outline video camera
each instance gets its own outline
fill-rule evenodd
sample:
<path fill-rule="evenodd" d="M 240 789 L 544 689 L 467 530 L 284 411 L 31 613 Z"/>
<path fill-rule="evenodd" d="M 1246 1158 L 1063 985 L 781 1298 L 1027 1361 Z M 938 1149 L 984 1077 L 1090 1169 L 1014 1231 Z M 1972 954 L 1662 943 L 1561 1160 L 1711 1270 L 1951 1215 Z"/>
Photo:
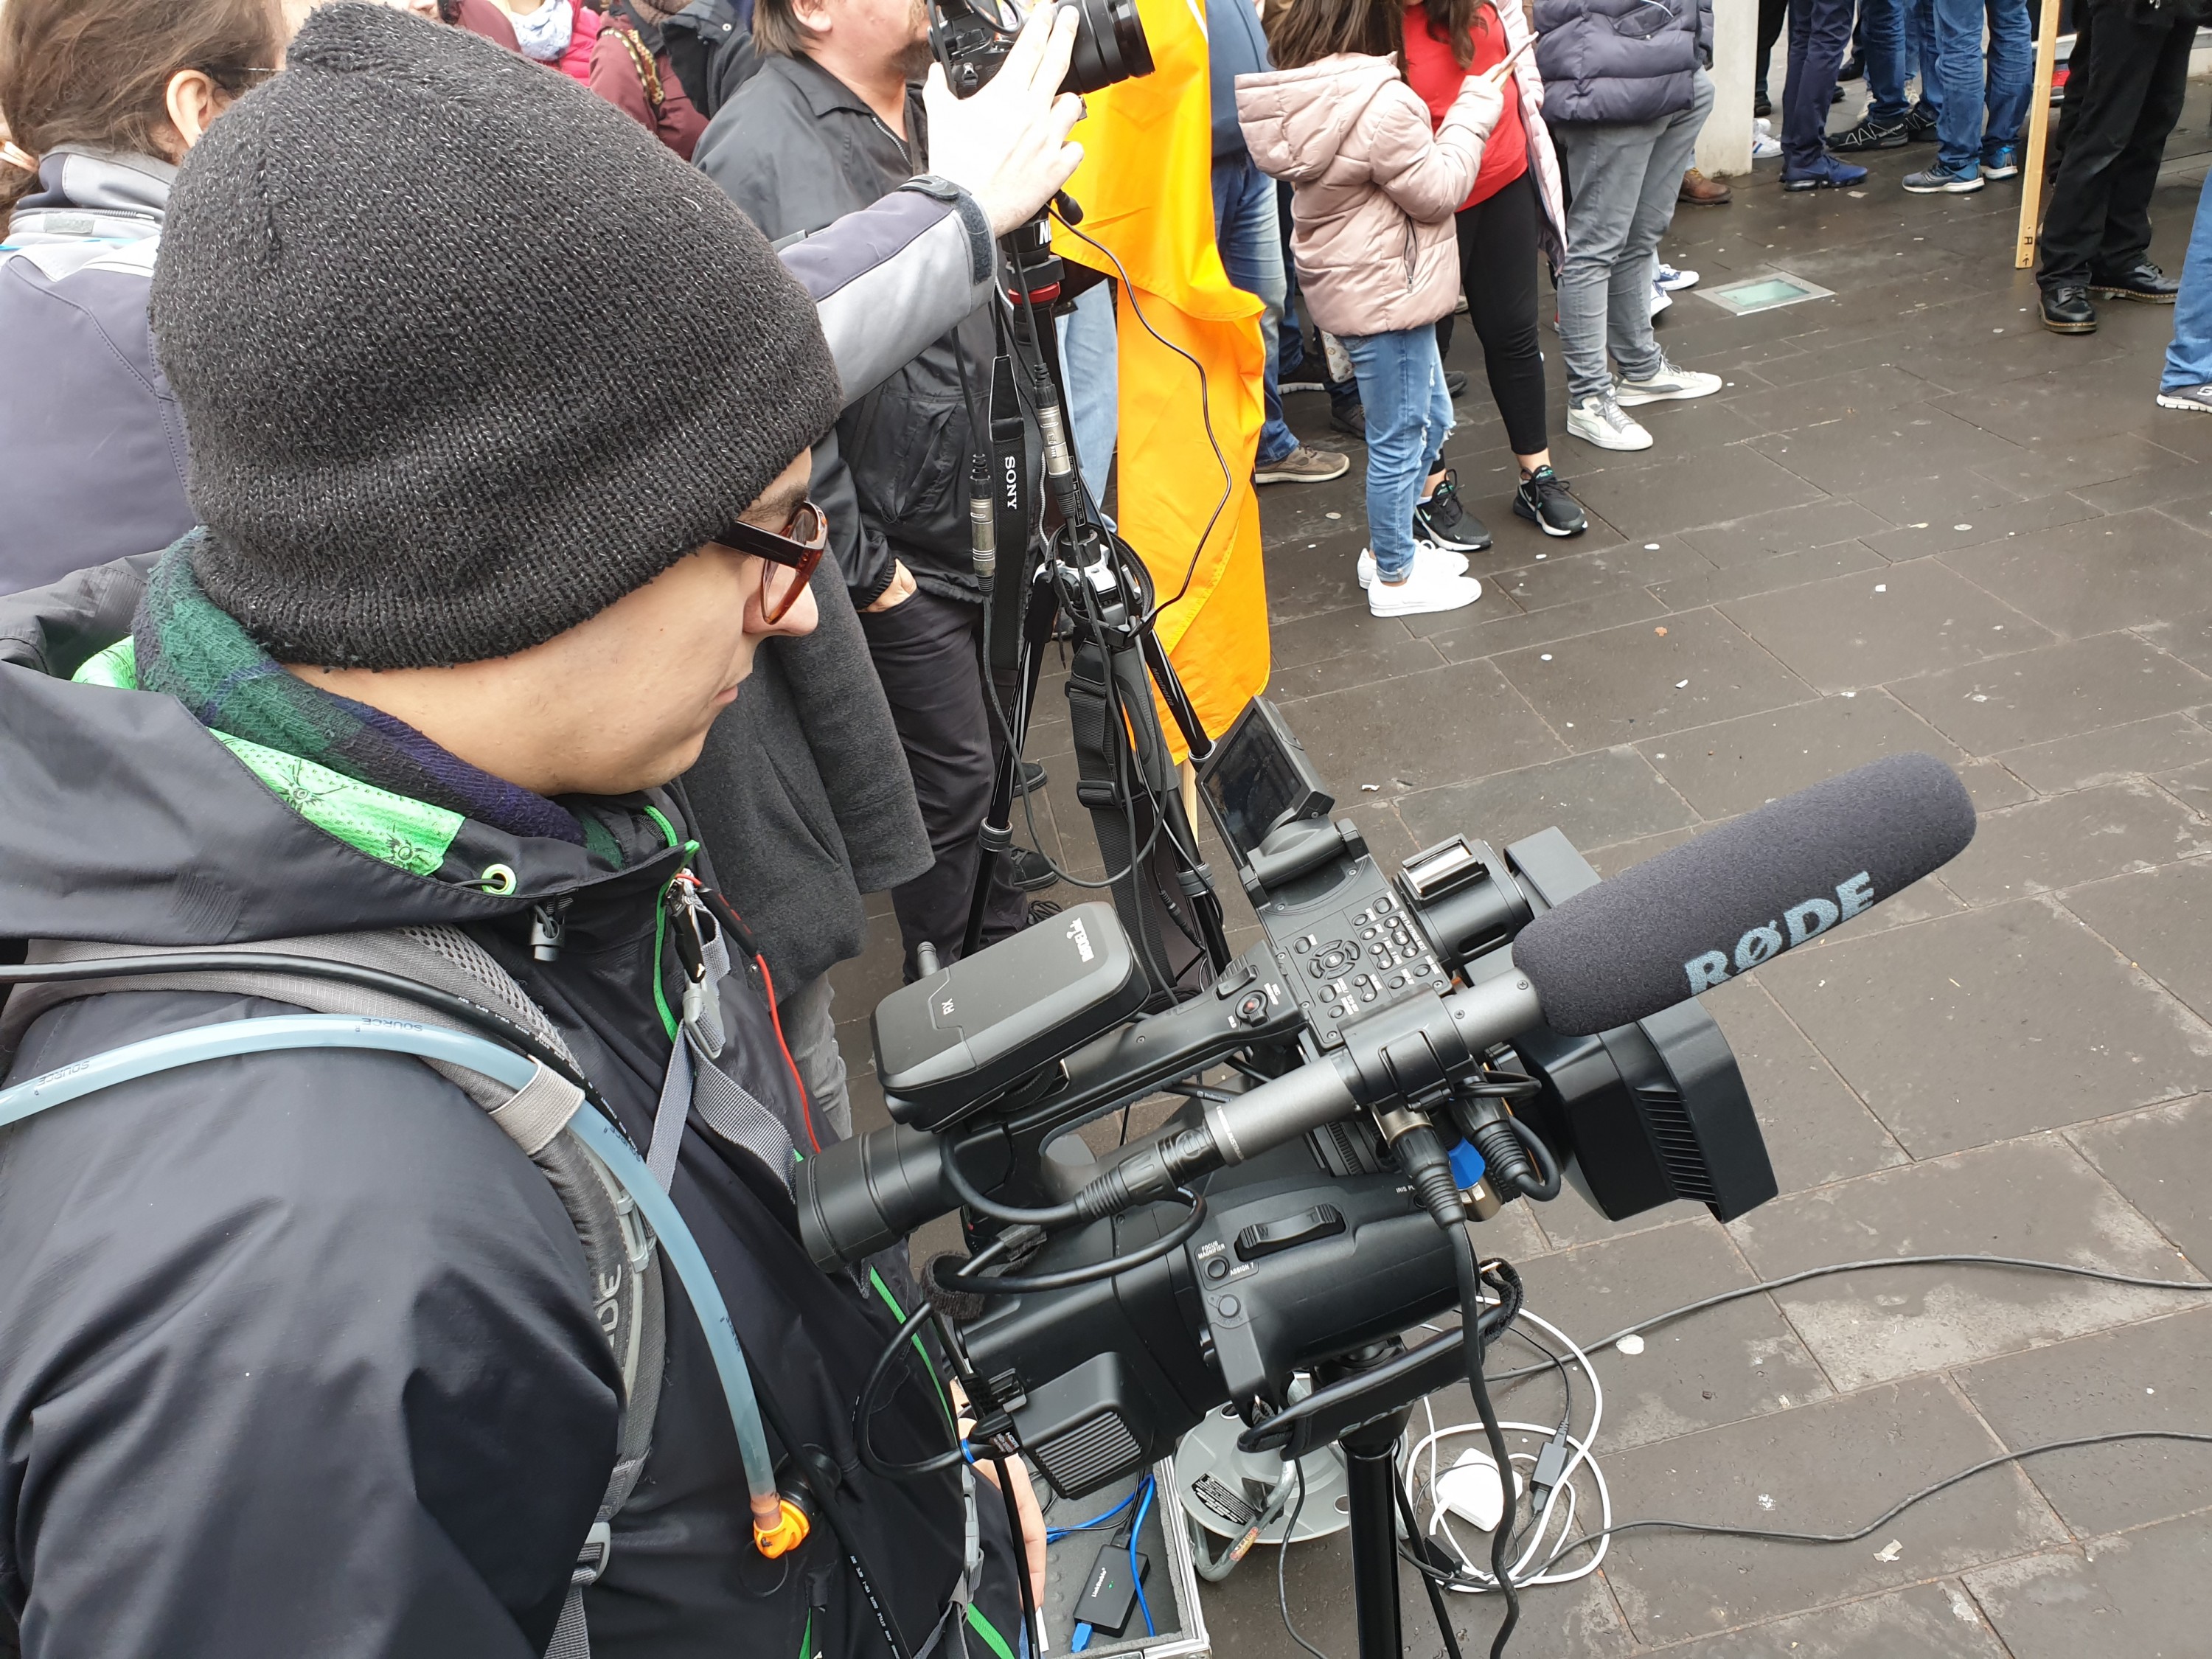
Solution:
<path fill-rule="evenodd" d="M 1071 64 L 1060 91 L 1085 94 L 1152 71 L 1154 61 L 1133 0 L 1059 0 L 1077 15 L 1078 27 Z M 1019 21 L 991 0 L 930 0 L 929 21 L 933 53 L 945 70 L 949 88 L 957 97 L 968 97 L 994 76 L 1018 32 Z"/>
<path fill-rule="evenodd" d="M 1929 757 L 1899 756 L 1784 799 L 1603 884 L 1555 829 L 1505 848 L 1455 836 L 1383 876 L 1274 708 L 1256 699 L 1200 768 L 1200 788 L 1265 934 L 1191 1000 L 1135 1019 L 1150 988 L 1112 907 L 1087 903 L 918 980 L 878 1006 L 873 1035 L 892 1126 L 828 1150 L 803 1168 L 796 1194 L 805 1248 L 825 1267 L 853 1263 L 960 1207 L 976 1255 L 962 1273 L 935 1274 L 945 1334 L 988 1442 L 1030 1454 L 1063 1496 L 1087 1492 L 1163 1456 L 1206 1412 L 1231 1402 L 1249 1425 L 1243 1444 L 1300 1454 L 1460 1375 L 1458 1334 L 1406 1352 L 1397 1334 L 1467 1299 L 1454 1267 L 1459 1211 L 1483 1219 L 1515 1197 L 1553 1197 L 1567 1164 L 1608 1218 L 1690 1197 L 1727 1220 L 1774 1195 L 1777 1185 L 1733 1054 L 1690 992 L 1712 983 L 1711 957 L 1746 969 L 1945 862 L 1972 836 L 1973 811 L 1954 775 Z M 1101 1156 L 1073 1130 L 1163 1091 L 1184 1103 L 1158 1132 Z M 1323 1385 L 1293 1404 L 1290 1382 L 1303 1370 Z"/>

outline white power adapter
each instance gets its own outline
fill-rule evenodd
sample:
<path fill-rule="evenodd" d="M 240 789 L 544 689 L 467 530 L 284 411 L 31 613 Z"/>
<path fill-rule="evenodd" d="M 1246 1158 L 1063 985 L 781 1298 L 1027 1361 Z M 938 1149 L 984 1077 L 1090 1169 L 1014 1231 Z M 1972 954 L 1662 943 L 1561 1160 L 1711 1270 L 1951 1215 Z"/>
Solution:
<path fill-rule="evenodd" d="M 1500 1522 L 1504 1510 L 1503 1490 L 1495 1462 L 1486 1452 L 1471 1448 L 1462 1454 L 1436 1480 L 1436 1499 L 1455 1517 L 1484 1532 L 1493 1531 Z M 1526 1482 L 1516 1469 L 1514 1479 L 1516 1498 L 1526 1492 Z"/>

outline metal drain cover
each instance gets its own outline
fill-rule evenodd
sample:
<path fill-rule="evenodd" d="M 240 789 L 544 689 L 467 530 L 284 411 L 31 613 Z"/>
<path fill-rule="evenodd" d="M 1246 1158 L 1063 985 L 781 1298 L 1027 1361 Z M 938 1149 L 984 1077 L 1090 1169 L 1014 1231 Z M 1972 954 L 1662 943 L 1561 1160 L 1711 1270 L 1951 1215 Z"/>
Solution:
<path fill-rule="evenodd" d="M 1833 297 L 1832 291 L 1788 273 L 1776 271 L 1763 274 L 1712 289 L 1696 290 L 1701 296 L 1735 315 L 1745 315 L 1816 299 Z"/>

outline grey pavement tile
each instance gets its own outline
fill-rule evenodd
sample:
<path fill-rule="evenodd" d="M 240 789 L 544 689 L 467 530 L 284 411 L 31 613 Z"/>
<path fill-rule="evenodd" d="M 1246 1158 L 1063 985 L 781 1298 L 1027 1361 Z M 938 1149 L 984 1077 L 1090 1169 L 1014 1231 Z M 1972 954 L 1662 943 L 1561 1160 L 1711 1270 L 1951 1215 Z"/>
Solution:
<path fill-rule="evenodd" d="M 2010 380 L 1990 392 L 1959 394 L 1936 400 L 1936 406 L 1987 431 L 2021 442 L 2095 437 L 2134 431 L 2153 438 L 2162 427 L 2154 399 L 2128 376 L 2079 374 L 2051 370 Z M 2110 309 L 2124 313 L 2130 307 L 2119 305 Z"/>
<path fill-rule="evenodd" d="M 2194 667 L 2212 672 L 2212 611 L 2193 607 L 2142 623 L 2136 630 L 2145 640 Z"/>
<path fill-rule="evenodd" d="M 1382 640 L 1370 647 L 1286 667 L 1276 664 L 1269 679 L 1269 695 L 1284 702 L 1328 692 L 1396 678 L 1440 666 L 1444 660 L 1427 641 L 1403 637 Z"/>
<path fill-rule="evenodd" d="M 1661 1650 L 1671 1659 L 2009 1659 L 1964 1589 L 1951 1580 L 1942 1580 L 1820 1608 Z"/>
<path fill-rule="evenodd" d="M 1589 1354 L 1606 1393 L 1599 1445 L 1609 1462 L 1612 1451 L 1791 1408 L 1832 1394 L 1819 1367 L 1770 1299 L 1755 1295 L 1646 1334 L 1643 1352 L 1628 1357 L 1608 1346 Z M 1704 1214 L 1632 1235 L 1564 1250 L 1521 1265 L 1529 1309 L 1586 1346 L 1651 1315 L 1750 1283 L 1753 1278 L 1718 1224 Z M 1512 1386 L 1521 1396 L 1513 1414 L 1528 1421 L 1557 1416 L 1558 1384 L 1549 1376 Z M 1523 1348 L 1499 1347 L 1494 1370 L 1526 1363 Z M 1587 1413 L 1589 1395 L 1580 1376 L 1575 1379 L 1581 1412 Z"/>
<path fill-rule="evenodd" d="M 1929 473 L 1908 469 L 1887 475 L 1853 491 L 1853 496 L 1901 526 L 1971 524 L 1972 531 L 1954 534 L 1978 541 L 1986 518 L 2024 505 L 2020 494 L 1966 467 L 1942 467 Z M 1869 540 L 1888 556 L 1912 556 L 1936 550 L 1927 545 L 1910 545 L 1891 535 Z M 2047 498 L 2061 504 L 2069 498 L 2062 495 Z"/>
<path fill-rule="evenodd" d="M 1808 700 L 1813 692 L 1715 611 L 1698 611 L 1668 617 L 1662 636 L 1656 627 L 1632 624 L 1561 643 L 1556 649 L 1528 647 L 1493 660 L 1566 743 L 1577 750 L 1604 747 Z"/>
<path fill-rule="evenodd" d="M 2154 774 L 2154 781 L 2159 787 L 2172 795 L 2192 811 L 2202 815 L 2212 811 L 2212 759 Z"/>
<path fill-rule="evenodd" d="M 2003 1640 L 2010 1659 L 2080 1659 L 2092 1655 L 2128 1659 L 2199 1659 L 2205 1650 L 2207 1604 L 2204 1565 L 2212 1557 L 2212 1515 L 2200 1515 L 2087 1542 L 2081 1551 L 2043 1553 L 1969 1572 L 1966 1583 Z"/>
<path fill-rule="evenodd" d="M 2171 465 L 2182 458 L 2134 433 L 2103 436 L 2031 437 L 2022 445 L 2024 453 L 1996 465 L 1985 464 L 1973 469 L 1981 476 L 2033 498 L 2123 481 L 2140 471 Z"/>
<path fill-rule="evenodd" d="M 2096 516 L 2099 509 L 2068 493 L 1990 503 L 1966 515 L 1954 510 L 1937 510 L 1931 514 L 1898 514 L 1901 520 L 1892 529 L 1864 537 L 1868 544 L 1887 558 L 1901 560 L 2005 540 Z"/>
<path fill-rule="evenodd" d="M 2212 852 L 2212 825 L 2208 825 L 2167 793 L 2142 780 L 2132 778 L 1980 815 L 1973 842 L 1941 873 L 1943 884 L 1969 904 L 1983 904 L 2067 887 Z"/>
<path fill-rule="evenodd" d="M 2047 795 L 2113 781 L 2133 775 L 2160 773 L 2212 759 L 2212 732 L 2185 715 L 2171 714 L 2002 752 L 1994 758 L 2039 793 Z"/>
<path fill-rule="evenodd" d="M 1361 596 L 1351 604 L 1273 624 L 1269 630 L 1271 665 L 1274 673 L 1360 651 L 1392 649 L 1412 638 L 1400 619 L 1373 617 Z M 1065 709 L 1064 696 L 1052 699 Z"/>
<path fill-rule="evenodd" d="M 1766 560 L 1778 555 L 1808 552 L 1854 537 L 1872 543 L 1893 522 L 1857 501 L 1825 497 L 1806 504 L 1747 515 L 1684 532 L 1684 539 L 1718 566 L 1729 568 Z"/>
<path fill-rule="evenodd" d="M 1578 847 L 1604 845 L 1694 823 L 1697 816 L 1635 750 L 1624 745 L 1487 776 L 1474 781 L 1407 794 L 1398 800 L 1399 813 L 1421 845 L 1433 844 L 1459 832 L 1501 847 L 1552 825 L 1562 829 Z"/>
<path fill-rule="evenodd" d="M 2199 1013 L 2212 1018 L 2212 955 L 2206 951 L 2212 925 L 2212 866 L 2192 863 L 2131 874 L 2076 888 L 2064 895 L 2064 905 L 2136 966 Z"/>
<path fill-rule="evenodd" d="M 2212 1099 L 2199 1095 L 2070 1130 L 2068 1135 L 2112 1185 L 2202 1269 L 2212 1273 L 2212 1208 L 2204 1197 L 2212 1188 Z"/>
<path fill-rule="evenodd" d="M 1880 567 L 1887 562 L 1863 541 L 1851 540 L 1795 553 L 1777 554 L 1703 574 L 1693 574 L 1654 586 L 1650 592 L 1670 609 L 1682 610 L 1792 588 L 1806 583 Z"/>
<path fill-rule="evenodd" d="M 1523 1603 L 1521 1632 L 1512 1641 L 1515 1659 L 1608 1659 L 1636 1650 L 1602 1577 L 1595 1576 L 1573 1585 L 1538 1592 Z M 1261 1546 L 1224 1582 L 1200 1586 L 1213 1659 L 1279 1659 L 1297 1650 L 1285 1632 L 1278 1601 L 1278 1565 L 1273 1547 Z M 1294 1546 L 1284 1569 L 1289 1610 L 1301 1636 L 1334 1659 L 1352 1659 L 1357 1650 L 1348 1532 Z M 1416 1657 L 1441 1652 L 1433 1615 L 1415 1573 L 1401 1568 L 1400 1620 L 1405 1653 Z M 1503 1607 L 1493 1596 L 1452 1595 L 1447 1601 L 1458 1638 L 1469 1654 L 1486 1654 Z"/>
<path fill-rule="evenodd" d="M 1941 395 L 1929 383 L 1893 365 L 1874 365 L 1808 380 L 1790 380 L 1771 392 L 1731 399 L 1731 407 L 1766 431 L 1786 431 L 1849 416 L 1892 408 Z M 1796 274 L 1811 276 L 1812 273 L 1800 270 Z"/>
<path fill-rule="evenodd" d="M 2212 1308 L 2204 1297 L 2171 1293 L 2166 1304 L 2187 1310 L 1965 1368 L 1954 1378 L 2008 1447 L 2016 1449 L 2100 1433 L 2142 1430 L 2205 1432 L 2212 1421 Z M 2212 1497 L 2212 1445 L 2144 1440 L 2044 1454 L 2026 1465 L 2031 1479 L 2077 1535 L 2117 1531 L 2203 1510 Z"/>
<path fill-rule="evenodd" d="M 1925 557 L 1726 603 L 1719 608 L 1801 678 L 1825 691 L 1860 688 L 1950 665 L 2027 649 L 2051 642 L 2052 634 L 1934 559 Z"/>
<path fill-rule="evenodd" d="M 1901 752 L 1928 752 L 1954 763 L 1964 758 L 1954 744 L 1878 689 L 1850 697 L 1830 696 L 1646 741 L 1638 746 L 1667 780 L 1707 818 L 1728 817 L 1884 756 Z"/>
<path fill-rule="evenodd" d="M 830 970 L 837 1017 L 841 1024 L 870 1016 L 880 1000 L 903 984 L 902 949 L 897 922 L 891 915 L 869 916 L 861 955 L 836 965 Z M 870 1052 L 865 1042 L 858 1053 Z"/>
<path fill-rule="evenodd" d="M 1657 464 L 1578 475 L 1578 459 L 1566 469 L 1581 500 L 1621 528 L 1632 541 L 1656 539 L 1656 532 L 1688 530 L 1817 500 L 1826 491 L 1752 447 L 1732 446 L 1717 452 L 1680 453 Z"/>
<path fill-rule="evenodd" d="M 1888 687 L 1893 696 L 1971 753 L 1987 754 L 2197 706 L 2212 699 L 2212 680 L 2124 633 L 2063 642 L 2014 655 L 1893 681 Z"/>
<path fill-rule="evenodd" d="M 1678 1200 L 1616 1221 L 1605 1216 L 1578 1184 L 1579 1176 L 1571 1171 L 1559 1199 L 1530 1206 L 1532 1214 L 1550 1248 L 1565 1249 L 1644 1232 L 1679 1221 L 1710 1218 L 1704 1204 Z"/>
<path fill-rule="evenodd" d="M 2202 530 L 2212 530 L 2212 495 L 2195 496 L 2191 499 L 2160 503 L 2161 509 L 2186 525 Z"/>
<path fill-rule="evenodd" d="M 1519 615 L 1504 615 L 1428 634 L 1427 641 L 1446 660 L 1472 660 L 1528 647 L 1547 645 L 1632 623 L 1667 617 L 1669 608 L 1641 586 L 1625 586 L 1586 599 L 1559 605 Z M 1423 620 L 1444 621 L 1456 612 Z"/>
<path fill-rule="evenodd" d="M 1852 1530 L 1915 1489 L 2001 1449 L 1972 1412 L 1936 1379 L 1922 1377 L 1624 1451 L 1605 1460 L 1617 1519 L 1656 1515 L 1741 1526 L 1828 1533 Z M 1846 1545 L 1809 1547 L 1657 1533 L 1616 1536 L 1604 1571 L 1639 1639 L 1657 1646 L 2008 1559 L 2064 1537 L 2048 1508 L 2018 1472 L 2002 1468 L 1935 1498 L 1899 1516 L 1877 1536 Z"/>
<path fill-rule="evenodd" d="M 1384 795 L 1452 782 L 1560 755 L 1565 748 L 1498 670 L 1486 661 L 1451 665 L 1391 681 L 1350 688 L 1285 704 L 1285 714 L 1340 799 L 1355 799 L 1361 783 L 1378 783 Z"/>
<path fill-rule="evenodd" d="M 2116 514 L 1944 555 L 1944 563 L 2058 634 L 2077 637 L 2151 623 L 2182 612 L 2203 595 L 2205 563 L 2212 558 L 2212 538 L 2186 528 L 2164 514 L 2148 508 Z"/>
<path fill-rule="evenodd" d="M 1796 1193 L 1903 1163 L 1906 1153 L 1753 977 L 1731 981 L 1699 999 L 1729 1043 L 1755 1111 L 1781 1193 Z"/>
<path fill-rule="evenodd" d="M 2178 454 L 2112 482 L 2077 488 L 2072 493 L 2100 511 L 2120 511 L 2143 506 L 2160 506 L 2187 520 L 2191 515 L 2202 525 L 2212 513 L 2200 510 L 2192 514 L 2188 510 L 2204 492 L 2205 474 L 2203 461 Z"/>
<path fill-rule="evenodd" d="M 1685 828 L 1596 848 L 1579 848 L 1601 878 L 1609 878 L 1692 837 L 1696 831 Z"/>
<path fill-rule="evenodd" d="M 1951 482 L 1976 466 L 2005 461 L 2021 453 L 2019 446 L 1954 416 L 1931 404 L 1921 403 L 1851 416 L 1799 431 L 1758 439 L 1747 446 L 1821 490 L 1837 495 L 1856 495 L 1869 491 L 1869 502 L 1881 511 L 1880 498 L 1899 478 L 1938 475 Z"/>
<path fill-rule="evenodd" d="M 1985 812 L 2022 803 L 2033 798 L 2033 792 L 1994 759 L 1979 759 L 1965 762 L 1954 769 L 1967 789 L 1978 812 Z"/>
<path fill-rule="evenodd" d="M 2108 1115 L 2212 1086 L 2212 1030 L 2071 918 L 2039 900 L 2021 900 L 1825 944 L 1786 955 L 1759 969 L 1766 989 L 1916 1158 Z"/>
<path fill-rule="evenodd" d="M 2147 1277 L 2174 1277 L 2181 1265 L 2172 1247 L 2060 1136 L 2044 1136 L 1927 1159 L 1772 1201 L 1730 1224 L 1735 1238 L 1762 1278 L 1777 1278 L 1831 1263 L 1911 1255 L 1991 1254 L 2054 1261 Z M 1820 1279 L 1773 1293 L 1837 1387 L 1847 1391 L 2061 1340 L 2173 1310 L 2173 1294 L 2024 1270 L 1957 1266 L 1871 1270 Z"/>
<path fill-rule="evenodd" d="M 1495 581 L 1520 608 L 1532 612 L 1689 575 L 1711 573 L 1715 566 L 1684 537 L 1661 535 L 1637 543 L 1583 551 L 1579 542 L 1550 544 L 1545 558 L 1509 566 L 1500 562 L 1486 580 Z"/>

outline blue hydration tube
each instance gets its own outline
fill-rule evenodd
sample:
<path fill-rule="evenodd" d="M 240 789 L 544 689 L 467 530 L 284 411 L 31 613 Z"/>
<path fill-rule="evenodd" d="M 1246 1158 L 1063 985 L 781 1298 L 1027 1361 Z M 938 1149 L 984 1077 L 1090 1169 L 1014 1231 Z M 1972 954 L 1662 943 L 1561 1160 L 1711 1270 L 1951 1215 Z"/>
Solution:
<path fill-rule="evenodd" d="M 289 1048 L 352 1048 L 401 1053 L 461 1066 L 514 1089 L 526 1085 L 538 1069 L 538 1062 L 474 1033 L 411 1023 L 350 1016 L 299 1015 L 248 1018 L 167 1033 L 82 1060 L 0 1091 L 0 1128 L 107 1087 L 199 1061 Z M 780 1504 L 762 1420 L 747 1365 L 723 1297 L 688 1225 L 620 1130 L 596 1110 L 586 1107 L 575 1112 L 568 1125 L 601 1160 L 643 1214 L 701 1322 L 734 1425 L 757 1526 L 763 1508 L 772 1517 Z"/>

